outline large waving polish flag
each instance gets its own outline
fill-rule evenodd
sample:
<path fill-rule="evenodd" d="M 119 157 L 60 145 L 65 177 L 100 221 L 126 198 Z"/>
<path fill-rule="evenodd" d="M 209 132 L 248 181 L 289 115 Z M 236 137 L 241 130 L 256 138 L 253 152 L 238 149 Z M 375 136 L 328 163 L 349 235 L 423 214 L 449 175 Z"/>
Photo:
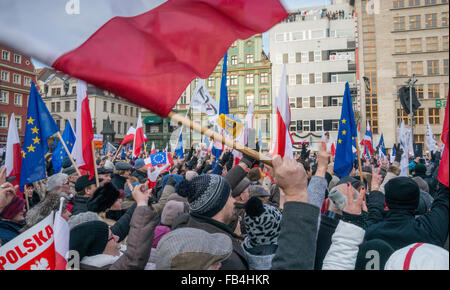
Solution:
<path fill-rule="evenodd" d="M 273 154 L 275 155 L 279 155 L 282 157 L 287 156 L 293 159 L 293 145 L 292 138 L 289 132 L 289 127 L 291 120 L 290 111 L 289 100 L 287 92 L 286 79 L 286 66 L 284 66 L 276 105 L 276 112 L 277 126 L 275 146 Z"/>
<path fill-rule="evenodd" d="M 7 140 L 5 159 L 6 176 L 9 177 L 16 176 L 16 179 L 11 182 L 14 185 L 20 185 L 20 175 L 22 156 L 19 136 L 16 122 L 14 113 L 12 113 L 9 125 Z"/>
<path fill-rule="evenodd" d="M 76 139 L 72 154 L 75 159 L 77 167 L 88 171 L 91 179 L 95 173 L 95 163 L 93 154 L 92 143 L 94 138 L 93 133 L 92 121 L 89 107 L 89 103 L 86 82 L 79 80 L 77 87 L 77 100 L 76 123 Z"/>
<path fill-rule="evenodd" d="M 265 32 L 289 15 L 279 0 L 88 0 L 41 0 L 37 1 L 19 0 L 0 0 L 0 43 L 16 49 L 41 61 L 63 72 L 123 97 L 162 116 L 167 116 L 188 84 L 197 77 L 205 79 L 210 75 L 231 44 L 238 39 L 246 39 L 255 34 Z"/>
<path fill-rule="evenodd" d="M 134 138 L 133 149 L 133 157 L 139 157 L 139 154 L 140 156 L 142 150 L 142 146 L 144 143 L 144 135 L 143 131 L 142 122 L 141 113 L 139 113 L 136 130 Z"/>

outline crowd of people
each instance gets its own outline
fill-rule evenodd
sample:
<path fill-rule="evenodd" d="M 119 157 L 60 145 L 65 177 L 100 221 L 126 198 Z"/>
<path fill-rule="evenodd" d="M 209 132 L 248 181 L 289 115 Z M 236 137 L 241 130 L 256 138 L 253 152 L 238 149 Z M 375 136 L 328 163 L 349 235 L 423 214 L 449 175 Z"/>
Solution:
<path fill-rule="evenodd" d="M 340 269 L 357 270 L 374 269 L 449 269 L 448 251 L 449 189 L 437 180 L 441 152 L 435 152 L 424 158 L 411 158 L 410 176 L 400 176 L 399 161 L 403 153 L 398 146 L 395 162 L 390 163 L 388 158 L 362 159 L 361 174 L 356 160 L 352 174 L 341 178 L 333 173 L 334 159 L 323 144 L 317 153 L 310 153 L 305 146 L 294 158 L 275 156 L 270 167 L 246 155 L 237 162 L 230 151 L 225 150 L 217 161 L 213 155 L 191 148 L 184 159 L 173 157 L 173 165 L 149 167 L 144 160 L 146 156 L 132 159 L 130 153 L 122 160 L 116 160 L 112 154 L 97 155 L 98 187 L 95 179 L 81 170 L 81 177 L 68 158 L 64 160 L 62 173 L 53 172 L 50 154 L 46 160 L 48 178 L 26 186 L 22 194 L 7 176 L 4 165 L 0 170 L 0 245 L 4 245 L 58 209 L 63 196 L 62 216 L 70 226 L 69 248 L 79 253 L 81 269 L 138 269 L 142 270 L 181 269 L 265 270 L 274 269 Z"/>

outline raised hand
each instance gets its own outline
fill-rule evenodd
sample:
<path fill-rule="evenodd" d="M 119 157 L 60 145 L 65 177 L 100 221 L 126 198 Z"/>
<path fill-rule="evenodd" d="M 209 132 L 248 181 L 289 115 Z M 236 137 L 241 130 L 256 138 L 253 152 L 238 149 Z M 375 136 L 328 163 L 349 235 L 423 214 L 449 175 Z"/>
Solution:
<path fill-rule="evenodd" d="M 361 190 L 361 191 L 355 201 L 354 198 L 354 190 L 351 184 L 347 182 L 347 188 L 343 192 L 343 194 L 345 194 L 347 198 L 346 200 L 346 204 L 343 210 L 343 212 L 344 212 L 355 215 L 361 215 L 363 207 L 364 204 L 364 210 L 368 209 L 365 207 L 364 200 L 363 202 L 365 195 L 365 190 Z"/>
<path fill-rule="evenodd" d="M 272 163 L 273 163 L 274 176 L 276 184 L 283 190 L 286 196 L 286 202 L 291 201 L 308 202 L 307 189 L 307 178 L 305 170 L 302 164 L 295 161 L 287 157 L 282 158 L 277 154 L 273 159 Z"/>
<path fill-rule="evenodd" d="M 381 172 L 381 168 L 380 166 L 377 170 L 372 164 L 372 173 L 371 186 L 371 190 L 379 190 L 381 183 L 382 185 L 383 178 L 380 173 Z"/>

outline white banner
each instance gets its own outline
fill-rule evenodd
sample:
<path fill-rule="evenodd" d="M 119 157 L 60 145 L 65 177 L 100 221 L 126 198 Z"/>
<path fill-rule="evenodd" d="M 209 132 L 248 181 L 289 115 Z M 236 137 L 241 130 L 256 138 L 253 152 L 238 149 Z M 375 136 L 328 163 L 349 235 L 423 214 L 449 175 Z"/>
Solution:
<path fill-rule="evenodd" d="M 208 115 L 210 123 L 215 122 L 218 116 L 219 108 L 217 104 L 207 90 L 203 79 L 199 79 L 191 100 L 190 106 L 193 108 L 198 109 L 202 112 Z"/>

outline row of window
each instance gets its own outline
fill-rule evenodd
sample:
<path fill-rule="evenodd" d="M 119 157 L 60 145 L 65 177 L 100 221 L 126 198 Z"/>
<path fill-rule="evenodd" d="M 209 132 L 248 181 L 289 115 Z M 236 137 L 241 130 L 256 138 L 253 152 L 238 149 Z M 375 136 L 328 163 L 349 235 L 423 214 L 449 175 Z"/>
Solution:
<path fill-rule="evenodd" d="M 130 106 L 129 108 L 130 110 L 130 116 L 132 117 L 133 115 L 137 117 L 139 113 L 139 108 L 137 107 L 135 108 Z M 108 103 L 109 102 L 105 101 L 103 103 L 103 112 L 108 112 Z M 110 110 L 111 113 L 116 113 L 116 109 L 115 103 L 111 103 Z M 117 113 L 120 115 L 122 115 L 122 104 L 117 104 Z M 125 105 L 123 107 L 123 113 L 124 115 L 128 115 L 128 107 L 129 106 Z"/>
<path fill-rule="evenodd" d="M 9 92 L 7 91 L 1 91 L 0 96 L 0 104 L 9 104 L 10 102 L 9 98 L 10 96 Z M 23 104 L 23 94 L 18 93 L 14 93 L 14 105 L 17 106 L 22 106 Z"/>
<path fill-rule="evenodd" d="M 415 7 L 420 6 L 422 5 L 421 3 L 423 2 L 423 5 L 431 5 L 439 4 L 443 3 L 442 4 L 448 3 L 448 0 L 393 0 L 393 8 L 403 8 L 407 7 L 404 5 L 408 4 L 410 8 L 411 7 Z"/>
<path fill-rule="evenodd" d="M 0 115 L 0 128 L 8 128 L 9 124 L 8 123 L 9 119 L 8 115 Z M 22 116 L 18 115 L 15 115 L 15 119 L 17 128 L 19 130 L 21 130 L 22 124 Z"/>
<path fill-rule="evenodd" d="M 354 83 L 356 79 L 356 74 L 352 73 L 337 74 L 323 73 L 302 73 L 298 74 L 288 74 L 286 77 L 286 84 L 290 86 L 303 85 L 315 84 L 330 83 L 346 83 L 344 82 Z M 282 77 L 277 77 L 276 84 L 280 83 Z"/>
<path fill-rule="evenodd" d="M 255 60 L 253 54 L 247 54 L 245 57 L 245 63 L 248 64 L 253 64 Z M 232 65 L 237 65 L 238 63 L 238 55 L 231 55 L 230 57 L 229 64 Z"/>
<path fill-rule="evenodd" d="M 301 41 L 306 40 L 326 38 L 349 37 L 353 37 L 355 32 L 351 29 L 332 30 L 328 29 L 318 29 L 316 30 L 309 30 L 301 31 L 287 32 L 279 33 L 275 34 L 275 42 L 282 42 Z"/>
<path fill-rule="evenodd" d="M 425 95 L 425 92 L 427 92 L 427 98 L 430 99 L 435 99 L 444 98 L 448 95 L 449 91 L 449 85 L 448 83 L 444 83 L 444 90 L 442 95 L 441 92 L 441 85 L 438 83 L 430 83 L 432 84 L 427 84 L 427 89 L 424 88 L 425 85 L 421 84 L 415 86 L 416 91 L 418 99 L 424 99 Z M 400 89 L 400 87 L 397 88 Z"/>
<path fill-rule="evenodd" d="M 337 107 L 342 105 L 342 101 L 343 97 L 341 96 L 306 96 L 308 97 L 303 97 L 289 98 L 290 106 L 292 108 L 314 108 L 333 107 Z"/>
<path fill-rule="evenodd" d="M 7 61 L 11 61 L 11 54 L 10 52 L 6 50 L 2 50 L 1 57 L 2 60 Z M 13 62 L 17 64 L 21 64 L 22 62 L 22 56 L 17 54 L 14 54 Z"/>
<path fill-rule="evenodd" d="M 436 35 L 432 37 L 425 37 L 425 51 L 428 52 L 439 51 L 439 39 Z M 422 38 L 409 38 L 409 52 L 412 53 L 423 52 Z M 395 53 L 408 53 L 407 47 L 408 47 L 408 39 L 395 39 L 394 42 L 394 49 Z M 449 36 L 447 35 L 442 37 L 442 50 L 449 50 Z"/>
<path fill-rule="evenodd" d="M 61 96 L 62 94 L 62 88 L 58 87 L 53 87 L 55 88 L 51 88 L 51 94 L 48 96 Z M 73 85 L 70 92 L 70 88 L 67 93 L 69 95 L 76 95 L 77 93 L 76 88 L 76 84 L 74 87 Z"/>
<path fill-rule="evenodd" d="M 414 125 L 425 125 L 425 118 L 426 120 L 425 111 L 429 112 L 428 113 L 428 122 L 432 125 L 440 125 L 441 123 L 441 108 L 428 108 L 426 111 L 425 108 L 418 108 L 414 113 Z M 410 126 L 409 122 L 410 120 L 410 116 L 402 109 L 397 109 L 397 124 L 400 125 L 402 121 L 404 121 L 406 126 Z"/>
<path fill-rule="evenodd" d="M 15 84 L 21 85 L 22 83 L 22 75 L 14 73 L 12 79 L 12 83 Z M 1 71 L 1 81 L 6 82 L 10 82 L 10 72 L 6 71 Z M 26 86 L 31 86 L 31 81 L 32 81 L 31 77 L 24 76 L 23 79 L 23 85 Z"/>
<path fill-rule="evenodd" d="M 426 70 L 426 75 L 430 76 L 437 75 L 441 75 L 440 66 L 440 60 L 425 60 Z M 421 75 L 425 75 L 424 70 L 424 61 L 411 61 L 410 66 L 411 74 Z M 396 76 L 408 76 L 408 62 L 396 62 Z M 443 67 L 442 74 L 447 75 L 449 74 L 449 59 L 442 60 Z"/>
<path fill-rule="evenodd" d="M 275 60 L 276 64 L 301 63 L 317 62 L 326 61 L 348 60 L 353 61 L 355 60 L 355 51 L 345 52 L 331 52 L 327 50 L 325 51 L 317 50 L 315 51 L 307 51 L 292 53 L 277 54 Z"/>
<path fill-rule="evenodd" d="M 332 120 L 301 120 L 291 121 L 290 130 L 290 132 L 299 132 L 297 133 L 306 132 L 322 132 L 322 130 L 327 131 L 338 131 L 339 127 L 339 121 L 338 119 L 334 119 Z"/>
<path fill-rule="evenodd" d="M 113 129 L 116 133 L 117 134 L 126 134 L 129 128 L 128 126 L 128 122 L 117 121 L 117 129 L 116 127 L 116 123 L 114 120 L 110 121 L 110 122 Z M 104 119 L 103 122 L 103 129 L 106 125 L 106 119 Z M 129 124 L 130 127 L 133 126 L 133 122 Z M 123 127 L 122 125 L 123 123 Z"/>
<path fill-rule="evenodd" d="M 252 101 L 254 103 L 254 105 L 267 106 L 270 104 L 269 100 L 269 96 L 267 92 L 261 92 L 259 96 L 259 104 L 253 93 L 247 93 L 245 96 L 245 106 L 249 106 Z M 231 93 L 228 98 L 230 108 L 237 108 L 239 104 L 238 103 L 238 98 L 237 94 Z"/>
<path fill-rule="evenodd" d="M 228 75 L 227 76 L 227 81 L 226 85 L 229 86 L 235 86 L 239 85 L 239 80 L 238 75 L 232 74 Z M 248 85 L 253 85 L 255 82 L 255 74 L 251 73 L 245 75 L 245 84 Z M 265 72 L 267 73 L 260 73 L 259 78 L 260 76 L 260 84 L 268 84 L 269 82 L 269 73 Z M 207 87 L 210 88 L 215 87 L 215 77 L 209 77 L 207 83 Z"/>
<path fill-rule="evenodd" d="M 409 24 L 409 30 L 414 30 L 424 28 L 438 28 L 438 13 L 432 13 L 430 14 L 424 14 L 424 21 L 425 26 L 423 26 L 422 19 L 422 15 L 414 15 L 408 16 Z M 394 26 L 394 31 L 402 31 L 406 30 L 406 16 L 399 16 L 394 18 L 393 22 Z M 442 12 L 440 16 L 441 27 L 448 27 L 448 19 L 449 11 L 445 12 Z"/>

